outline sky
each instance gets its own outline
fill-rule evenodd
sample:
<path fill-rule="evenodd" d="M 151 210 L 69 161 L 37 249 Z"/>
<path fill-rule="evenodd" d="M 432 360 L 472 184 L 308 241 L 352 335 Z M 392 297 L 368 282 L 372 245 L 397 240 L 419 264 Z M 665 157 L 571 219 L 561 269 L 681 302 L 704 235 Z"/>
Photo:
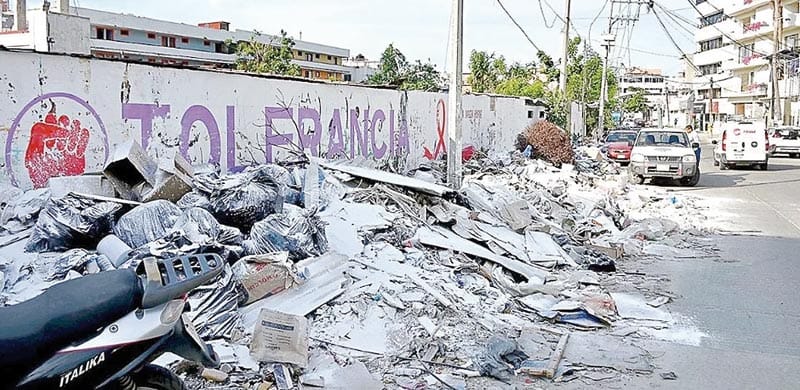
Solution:
<path fill-rule="evenodd" d="M 302 40 L 350 49 L 351 56 L 358 54 L 377 60 L 388 44 L 392 43 L 411 60 L 432 61 L 440 71 L 447 65 L 447 49 L 452 1 L 441 0 L 137 0 L 71 0 L 72 5 L 192 24 L 221 20 L 231 22 L 231 29 L 255 30 L 274 35 L 283 29 L 296 39 L 302 34 Z M 470 50 L 483 50 L 504 56 L 509 62 L 528 62 L 536 59 L 536 49 L 503 11 L 497 0 L 464 0 L 464 44 L 465 70 Z M 617 34 L 617 46 L 612 50 L 611 65 L 626 67 L 659 68 L 666 74 L 673 75 L 686 67 L 680 59 L 681 53 L 670 40 L 654 16 L 642 6 L 639 20 L 634 23 L 617 22 L 616 26 L 628 27 Z M 547 5 L 551 6 L 563 17 L 567 0 L 502 0 L 502 4 L 527 33 L 535 45 L 556 59 L 560 58 L 563 48 L 562 30 L 564 25 Z M 572 0 L 572 24 L 576 27 L 569 32 L 591 41 L 596 51 L 602 51 L 598 42 L 608 27 L 609 6 L 605 0 Z M 661 11 L 658 12 L 679 47 L 686 53 L 694 52 L 694 41 L 685 24 L 680 27 Z M 691 4 L 695 0 L 655 0 L 658 4 L 694 21 L 699 17 Z"/>

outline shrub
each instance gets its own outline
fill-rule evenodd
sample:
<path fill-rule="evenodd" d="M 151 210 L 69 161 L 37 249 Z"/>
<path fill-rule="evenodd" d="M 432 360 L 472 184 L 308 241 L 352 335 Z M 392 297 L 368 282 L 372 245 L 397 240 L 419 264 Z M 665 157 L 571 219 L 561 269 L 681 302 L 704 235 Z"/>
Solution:
<path fill-rule="evenodd" d="M 552 163 L 558 165 L 565 163 L 572 163 L 574 160 L 574 154 L 569 137 L 565 132 L 553 123 L 546 121 L 540 121 L 527 127 L 517 136 L 516 147 L 522 151 L 530 144 L 533 149 L 532 157 L 541 159 Z"/>

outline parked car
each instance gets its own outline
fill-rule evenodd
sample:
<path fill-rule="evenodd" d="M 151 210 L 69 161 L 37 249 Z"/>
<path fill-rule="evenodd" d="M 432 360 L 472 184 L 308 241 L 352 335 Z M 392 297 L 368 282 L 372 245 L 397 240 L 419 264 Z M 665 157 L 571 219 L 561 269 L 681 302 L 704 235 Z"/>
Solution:
<path fill-rule="evenodd" d="M 770 137 L 769 142 L 770 147 L 769 152 L 770 157 L 779 154 L 785 154 L 792 158 L 800 157 L 800 127 L 786 127 L 770 128 L 768 132 Z"/>
<path fill-rule="evenodd" d="M 699 182 L 700 176 L 699 166 L 693 149 L 699 147 L 699 144 L 690 144 L 689 139 L 686 132 L 677 130 L 643 130 L 638 134 L 631 153 L 631 162 L 629 166 L 629 176 L 632 182 L 639 184 L 643 183 L 645 179 L 662 178 L 679 180 L 682 185 L 694 186 Z"/>
<path fill-rule="evenodd" d="M 622 164 L 626 164 L 630 162 L 630 154 L 638 132 L 629 130 L 616 130 L 609 132 L 605 139 L 604 143 L 601 147 L 601 151 L 609 158 Z"/>
<path fill-rule="evenodd" d="M 741 121 L 726 124 L 720 140 L 713 140 L 711 144 L 715 145 L 714 154 L 714 165 L 723 170 L 736 166 L 745 166 L 756 167 L 764 170 L 768 169 L 770 141 L 765 125 L 749 121 Z"/>

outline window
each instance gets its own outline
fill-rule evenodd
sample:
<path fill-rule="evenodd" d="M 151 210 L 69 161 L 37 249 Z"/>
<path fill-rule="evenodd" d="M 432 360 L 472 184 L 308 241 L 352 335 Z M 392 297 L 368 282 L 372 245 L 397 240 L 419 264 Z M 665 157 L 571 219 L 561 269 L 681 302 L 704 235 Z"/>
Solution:
<path fill-rule="evenodd" d="M 155 63 L 156 61 L 157 60 L 153 58 L 149 58 L 148 61 L 150 63 Z"/>
<path fill-rule="evenodd" d="M 319 71 L 315 71 L 314 73 L 314 77 L 318 78 L 320 77 L 320 73 Z"/>
<path fill-rule="evenodd" d="M 96 27 L 96 37 L 97 39 L 106 40 L 113 40 L 113 30 L 100 27 Z"/>
<path fill-rule="evenodd" d="M 189 42 L 189 38 L 185 37 L 183 37 L 182 36 L 181 41 L 184 44 L 188 44 Z"/>
<path fill-rule="evenodd" d="M 744 64 L 748 64 L 755 56 L 754 49 L 754 44 L 750 44 L 748 45 L 744 45 L 739 48 L 739 62 Z"/>
<path fill-rule="evenodd" d="M 699 68 L 701 75 L 709 75 L 718 73 L 721 67 L 721 62 L 711 64 L 698 66 L 700 67 Z"/>
<path fill-rule="evenodd" d="M 719 37 L 714 39 L 703 41 L 700 42 L 700 50 L 701 52 L 715 49 L 723 47 L 722 46 L 722 37 Z"/>
<path fill-rule="evenodd" d="M 120 35 L 123 36 L 129 36 L 129 30 L 125 29 L 121 29 L 120 31 Z"/>
<path fill-rule="evenodd" d="M 162 36 L 162 42 L 161 46 L 168 47 L 176 47 L 176 39 L 177 38 L 173 37 Z"/>
<path fill-rule="evenodd" d="M 352 75 L 350 74 L 345 74 L 344 77 L 344 81 L 348 82 L 352 81 Z"/>
<path fill-rule="evenodd" d="M 312 53 L 306 53 L 306 60 L 309 61 L 313 61 L 313 57 Z"/>
<path fill-rule="evenodd" d="M 545 111 L 541 110 L 543 111 L 539 111 L 539 118 L 543 118 L 541 119 L 545 118 Z"/>
<path fill-rule="evenodd" d="M 723 10 L 718 10 L 720 11 L 701 17 L 700 22 L 701 27 L 709 26 L 720 22 L 726 19 Z"/>
<path fill-rule="evenodd" d="M 150 39 L 156 39 L 156 34 L 154 33 L 147 33 L 147 38 Z"/>
<path fill-rule="evenodd" d="M 207 40 L 204 40 L 204 46 L 210 46 L 211 44 L 211 42 Z"/>
<path fill-rule="evenodd" d="M 528 111 L 528 117 L 529 119 L 533 118 L 533 111 Z"/>
<path fill-rule="evenodd" d="M 320 58 L 320 54 L 315 54 L 315 58 L 318 59 Z"/>
<path fill-rule="evenodd" d="M 331 55 L 327 55 L 327 60 L 333 60 L 333 57 Z"/>
<path fill-rule="evenodd" d="M 800 48 L 800 34 L 793 34 L 785 37 L 785 47 L 789 49 L 795 49 Z"/>
<path fill-rule="evenodd" d="M 297 55 L 301 57 L 303 56 L 303 52 L 298 50 L 297 53 Z"/>

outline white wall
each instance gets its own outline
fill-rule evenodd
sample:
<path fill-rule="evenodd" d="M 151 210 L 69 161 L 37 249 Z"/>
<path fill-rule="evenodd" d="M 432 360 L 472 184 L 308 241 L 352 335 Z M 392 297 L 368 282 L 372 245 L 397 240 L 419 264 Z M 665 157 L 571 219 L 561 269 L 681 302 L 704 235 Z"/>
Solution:
<path fill-rule="evenodd" d="M 446 94 L 414 92 L 278 79 L 239 74 L 172 68 L 50 54 L 0 52 L 0 85 L 0 136 L 2 177 L 24 187 L 39 185 L 52 175 L 69 175 L 101 170 L 114 146 L 131 139 L 143 144 L 150 155 L 156 157 L 176 147 L 194 164 L 217 163 L 226 171 L 237 171 L 248 165 L 284 159 L 300 148 L 313 155 L 347 158 L 363 157 L 383 161 L 394 160 L 402 167 L 413 168 L 426 158 L 426 149 L 435 157 L 441 157 L 440 135 L 446 143 Z M 512 148 L 515 137 L 531 120 L 527 112 L 534 109 L 519 98 L 466 95 L 463 100 L 464 145 L 473 145 L 479 149 L 502 151 Z M 294 123 L 302 129 L 300 137 Z"/>

